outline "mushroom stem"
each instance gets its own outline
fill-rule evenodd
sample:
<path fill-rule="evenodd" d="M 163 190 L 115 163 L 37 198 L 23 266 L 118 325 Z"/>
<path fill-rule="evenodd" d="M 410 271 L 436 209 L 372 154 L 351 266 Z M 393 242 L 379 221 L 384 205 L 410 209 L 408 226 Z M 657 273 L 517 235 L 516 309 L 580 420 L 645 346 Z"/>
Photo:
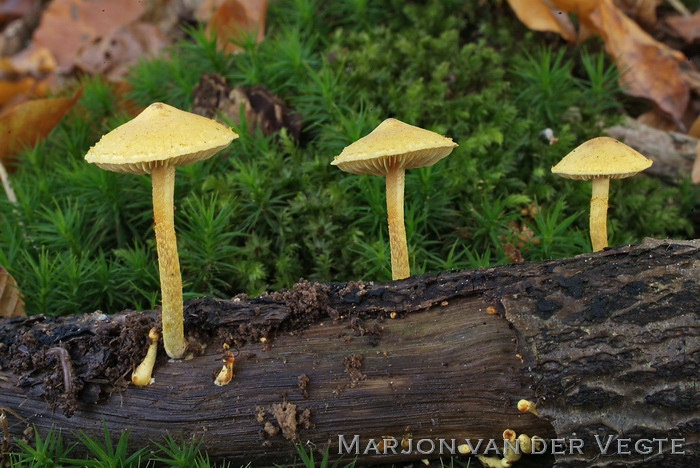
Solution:
<path fill-rule="evenodd" d="M 410 266 L 409 268 L 406 234 L 404 222 L 404 193 L 405 171 L 403 168 L 393 165 L 389 170 L 386 176 L 386 196 L 388 216 L 388 222 L 391 254 L 392 274 L 392 279 L 397 280 L 410 277 Z"/>
<path fill-rule="evenodd" d="M 187 346 L 184 336 L 183 313 L 182 285 L 174 224 L 174 188 L 175 166 L 167 166 L 152 168 L 152 189 L 156 240 L 162 296 L 162 332 L 165 351 L 173 359 L 181 359 Z"/>
<path fill-rule="evenodd" d="M 607 215 L 608 203 L 609 185 L 610 179 L 606 178 L 598 178 L 592 180 L 592 192 L 590 216 L 590 232 L 592 243 L 593 251 L 599 251 L 608 246 L 607 229 Z"/>
<path fill-rule="evenodd" d="M 157 354 L 159 335 L 153 327 L 149 332 L 148 338 L 150 343 L 146 356 L 143 360 L 137 367 L 132 374 L 132 383 L 137 386 L 145 386 L 150 384 L 152 379 L 152 373 Z"/>

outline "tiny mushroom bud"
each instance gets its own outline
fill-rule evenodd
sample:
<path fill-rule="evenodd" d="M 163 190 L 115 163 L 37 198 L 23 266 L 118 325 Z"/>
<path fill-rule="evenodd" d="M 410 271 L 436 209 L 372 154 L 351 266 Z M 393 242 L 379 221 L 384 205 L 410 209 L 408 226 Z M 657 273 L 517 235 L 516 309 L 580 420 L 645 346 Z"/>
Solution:
<path fill-rule="evenodd" d="M 404 221 L 404 192 L 405 170 L 432 165 L 447 156 L 458 145 L 450 139 L 430 131 L 404 123 L 396 119 L 391 118 L 385 120 L 369 134 L 343 149 L 340 155 L 336 156 L 331 164 L 338 166 L 341 170 L 356 174 L 372 174 L 386 177 L 386 196 L 392 268 L 392 279 L 397 280 L 410 276 L 410 271 Z"/>
<path fill-rule="evenodd" d="M 518 437 L 519 445 L 521 452 L 527 454 L 531 453 L 532 449 L 532 445 L 531 440 L 529 436 L 525 434 L 520 434 Z"/>
<path fill-rule="evenodd" d="M 518 444 L 515 431 L 511 429 L 505 429 L 503 433 L 503 439 L 509 441 L 511 445 L 504 443 L 504 461 L 509 462 L 514 462 L 520 459 L 522 455 L 521 451 L 516 451 L 515 448 Z"/>
<path fill-rule="evenodd" d="M 508 462 L 506 459 L 502 459 L 497 457 L 490 457 L 482 455 L 476 455 L 476 456 L 485 468 L 504 468 L 512 466 L 512 463 Z"/>
<path fill-rule="evenodd" d="M 592 193 L 590 215 L 590 229 L 593 251 L 598 251 L 608 246 L 607 229 L 607 217 L 609 186 L 610 179 L 630 177 L 646 169 L 652 165 L 652 161 L 625 144 L 609 137 L 599 137 L 590 140 L 577 147 L 566 156 L 556 165 L 552 167 L 552 172 L 566 178 L 592 180 Z"/>
<path fill-rule="evenodd" d="M 143 360 L 137 367 L 132 374 L 132 383 L 137 386 L 146 386 L 153 382 L 152 376 L 152 372 L 156 358 L 158 343 L 160 336 L 153 327 L 149 332 L 148 337 L 150 344 L 148 348 L 146 356 Z"/>
<path fill-rule="evenodd" d="M 529 412 L 535 415 L 536 416 L 538 415 L 536 405 L 536 403 L 532 401 L 524 399 L 522 399 L 518 401 L 517 407 L 520 412 Z"/>
<path fill-rule="evenodd" d="M 136 117 L 105 135 L 86 153 L 85 160 L 103 169 L 111 171 L 138 174 L 151 174 L 154 221 L 162 296 L 162 330 L 164 346 L 167 354 L 174 359 L 183 358 L 187 345 L 184 335 L 182 284 L 174 225 L 174 191 L 175 167 L 207 159 L 226 147 L 238 136 L 229 128 L 213 120 L 160 103 L 153 103 Z"/>
<path fill-rule="evenodd" d="M 215 385 L 220 386 L 227 385 L 232 380 L 233 376 L 234 352 L 226 350 L 223 360 L 224 364 L 221 370 L 214 381 Z"/>
<path fill-rule="evenodd" d="M 469 445 L 467 444 L 462 444 L 458 446 L 457 449 L 459 453 L 464 455 L 469 454 L 471 453 L 471 449 Z"/>

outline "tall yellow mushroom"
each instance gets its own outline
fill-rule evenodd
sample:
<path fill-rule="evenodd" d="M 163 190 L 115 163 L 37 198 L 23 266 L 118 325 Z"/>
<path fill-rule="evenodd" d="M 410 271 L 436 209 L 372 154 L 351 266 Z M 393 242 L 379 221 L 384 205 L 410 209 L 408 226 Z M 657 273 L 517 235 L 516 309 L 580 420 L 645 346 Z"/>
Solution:
<path fill-rule="evenodd" d="M 168 355 L 174 359 L 182 358 L 187 346 L 184 336 L 182 286 L 174 225 L 174 191 L 175 167 L 207 159 L 230 144 L 238 135 L 229 128 L 213 120 L 160 103 L 153 103 L 136 117 L 105 135 L 87 152 L 85 160 L 105 170 L 138 174 L 151 174 L 155 229 L 162 297 L 162 332 L 164 347 Z"/>
<path fill-rule="evenodd" d="M 432 165 L 448 155 L 458 145 L 448 138 L 427 130 L 404 123 L 396 119 L 390 118 L 384 121 L 369 134 L 346 147 L 331 163 L 344 171 L 356 174 L 372 174 L 386 177 L 386 193 L 392 268 L 392 276 L 394 280 L 406 278 L 410 275 L 404 218 L 404 192 L 405 170 Z"/>
<path fill-rule="evenodd" d="M 563 177 L 575 179 L 592 180 L 592 193 L 590 215 L 590 229 L 593 251 L 599 251 L 608 246 L 607 227 L 607 217 L 609 186 L 610 179 L 630 177 L 646 169 L 652 165 L 652 161 L 625 144 L 609 137 L 597 137 L 586 142 L 574 149 L 556 165 L 552 167 L 552 172 Z"/>

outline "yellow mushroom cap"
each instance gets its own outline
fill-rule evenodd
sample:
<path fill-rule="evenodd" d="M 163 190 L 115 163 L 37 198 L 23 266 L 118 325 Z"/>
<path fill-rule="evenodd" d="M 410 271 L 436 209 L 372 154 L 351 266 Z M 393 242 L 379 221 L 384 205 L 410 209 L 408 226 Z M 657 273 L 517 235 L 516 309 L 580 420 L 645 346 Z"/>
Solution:
<path fill-rule="evenodd" d="M 331 163 L 344 171 L 357 174 L 363 174 L 386 175 L 390 167 L 397 165 L 401 168 L 408 169 L 432 165 L 449 154 L 458 145 L 448 138 L 431 131 L 410 125 L 393 118 L 385 120 L 369 134 L 346 147 Z"/>
<path fill-rule="evenodd" d="M 552 167 L 552 172 L 563 177 L 575 179 L 623 178 L 632 176 L 646 169 L 652 165 L 652 161 L 630 147 L 619 141 L 609 137 L 597 137 L 580 145 L 563 158 L 559 163 Z"/>
<path fill-rule="evenodd" d="M 230 144 L 238 135 L 229 128 L 211 119 L 175 108 L 164 103 L 153 103 L 132 120 L 118 127 L 102 137 L 88 152 L 85 157 L 86 161 L 106 170 L 139 174 L 149 173 L 155 167 L 184 165 L 209 158 Z"/>

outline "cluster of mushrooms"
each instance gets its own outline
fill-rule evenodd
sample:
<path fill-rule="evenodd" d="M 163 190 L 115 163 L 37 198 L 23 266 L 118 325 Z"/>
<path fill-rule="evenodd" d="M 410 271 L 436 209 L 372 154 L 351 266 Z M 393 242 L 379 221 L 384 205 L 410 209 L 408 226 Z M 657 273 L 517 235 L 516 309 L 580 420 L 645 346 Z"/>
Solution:
<path fill-rule="evenodd" d="M 135 118 L 106 134 L 86 153 L 85 160 L 105 170 L 138 174 L 151 174 L 155 230 L 162 298 L 162 334 L 164 349 L 171 359 L 185 358 L 188 345 L 184 335 L 182 285 L 174 224 L 174 189 L 175 167 L 207 159 L 226 147 L 239 136 L 228 127 L 213 120 L 160 103 L 153 103 Z M 432 165 L 447 156 L 457 145 L 452 139 L 390 118 L 383 122 L 369 134 L 348 146 L 331 163 L 344 171 L 357 174 L 372 174 L 386 177 L 386 193 L 393 279 L 398 280 L 411 276 L 404 222 L 404 178 L 405 170 Z M 607 246 L 606 216 L 607 211 L 609 179 L 627 177 L 649 167 L 652 162 L 631 148 L 611 138 L 601 137 L 589 141 L 578 147 L 552 168 L 553 172 L 564 177 L 593 180 L 590 221 L 593 248 L 596 252 Z M 134 385 L 147 385 L 153 381 L 151 375 L 160 335 L 154 328 L 149 334 L 150 345 L 145 358 L 132 375 Z M 225 385 L 232 377 L 232 355 L 227 355 L 222 370 L 216 381 L 217 385 Z"/>

